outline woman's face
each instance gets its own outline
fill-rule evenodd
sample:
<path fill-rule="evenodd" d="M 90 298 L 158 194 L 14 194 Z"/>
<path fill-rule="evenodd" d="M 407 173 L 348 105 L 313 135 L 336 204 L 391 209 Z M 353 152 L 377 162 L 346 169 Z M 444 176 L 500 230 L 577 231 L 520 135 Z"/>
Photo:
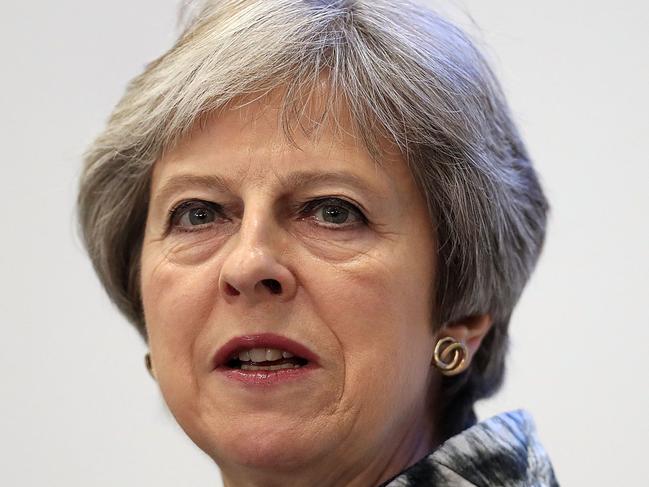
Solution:
<path fill-rule="evenodd" d="M 435 244 L 426 206 L 402 158 L 388 153 L 379 168 L 357 139 L 325 130 L 317 140 L 296 135 L 298 148 L 286 143 L 274 106 L 257 102 L 215 117 L 155 164 L 152 178 L 151 197 L 141 261 L 141 289 L 153 364 L 162 394 L 175 418 L 196 444 L 219 463 L 224 473 L 240 468 L 289 470 L 309 466 L 339 470 L 388 457 L 405 444 L 420 444 L 429 427 L 430 405 L 425 403 L 430 384 L 433 335 L 431 326 Z"/>

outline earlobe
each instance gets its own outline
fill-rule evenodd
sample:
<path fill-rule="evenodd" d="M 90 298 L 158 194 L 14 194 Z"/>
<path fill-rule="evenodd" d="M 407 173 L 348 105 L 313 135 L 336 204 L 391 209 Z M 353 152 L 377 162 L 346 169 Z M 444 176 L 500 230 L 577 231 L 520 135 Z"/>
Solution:
<path fill-rule="evenodd" d="M 493 325 L 493 320 L 489 314 L 480 314 L 466 317 L 446 324 L 439 332 L 440 337 L 449 336 L 460 342 L 464 343 L 468 350 L 469 356 L 473 357 L 479 348 L 482 341 Z"/>

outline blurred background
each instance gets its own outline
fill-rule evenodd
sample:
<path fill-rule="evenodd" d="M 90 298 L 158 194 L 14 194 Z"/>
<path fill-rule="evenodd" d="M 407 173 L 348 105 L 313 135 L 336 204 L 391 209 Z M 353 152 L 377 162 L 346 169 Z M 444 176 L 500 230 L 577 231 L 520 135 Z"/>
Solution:
<path fill-rule="evenodd" d="M 8 486 L 221 486 L 217 466 L 187 438 L 171 416 L 144 366 L 145 344 L 105 297 L 77 238 L 74 205 L 82 152 L 102 127 L 129 80 L 172 44 L 176 35 L 177 0 L 35 1 L 3 2 L 0 23 L 0 136 L 2 151 L 0 188 L 3 205 L 0 245 L 0 484 Z M 649 400 L 649 322 L 647 304 L 649 285 L 649 53 L 649 6 L 645 1 L 534 1 L 425 1 L 469 30 L 483 47 L 499 76 L 553 207 L 545 251 L 511 322 L 512 343 L 506 385 L 496 397 L 478 404 L 479 419 L 521 407 L 531 411 L 562 486 L 649 485 L 649 471 L 646 467 Z"/>

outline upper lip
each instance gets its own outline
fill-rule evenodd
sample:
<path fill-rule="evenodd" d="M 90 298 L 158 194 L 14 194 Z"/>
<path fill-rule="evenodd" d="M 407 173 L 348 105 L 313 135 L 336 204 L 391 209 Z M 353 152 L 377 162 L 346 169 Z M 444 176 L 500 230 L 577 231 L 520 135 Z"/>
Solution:
<path fill-rule="evenodd" d="M 294 340 L 284 336 L 270 333 L 243 335 L 232 338 L 219 349 L 214 358 L 214 368 L 224 366 L 231 358 L 235 353 L 243 350 L 255 348 L 270 348 L 283 350 L 289 352 L 297 357 L 300 357 L 313 363 L 317 363 L 319 359 L 317 355 L 304 345 Z"/>

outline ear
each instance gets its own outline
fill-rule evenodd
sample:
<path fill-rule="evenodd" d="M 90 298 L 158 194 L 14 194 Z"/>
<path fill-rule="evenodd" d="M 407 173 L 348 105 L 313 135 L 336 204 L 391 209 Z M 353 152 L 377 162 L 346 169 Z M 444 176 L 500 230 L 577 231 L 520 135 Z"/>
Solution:
<path fill-rule="evenodd" d="M 150 352 L 149 352 L 145 354 L 145 365 L 151 377 L 156 381 L 157 381 L 157 377 L 155 369 L 153 366 L 152 360 L 150 354 Z"/>
<path fill-rule="evenodd" d="M 466 317 L 456 321 L 447 323 L 438 333 L 438 338 L 448 336 L 464 343 L 468 349 L 469 355 L 469 360 L 475 355 L 483 339 L 491 328 L 493 321 L 491 317 L 487 314 Z"/>

